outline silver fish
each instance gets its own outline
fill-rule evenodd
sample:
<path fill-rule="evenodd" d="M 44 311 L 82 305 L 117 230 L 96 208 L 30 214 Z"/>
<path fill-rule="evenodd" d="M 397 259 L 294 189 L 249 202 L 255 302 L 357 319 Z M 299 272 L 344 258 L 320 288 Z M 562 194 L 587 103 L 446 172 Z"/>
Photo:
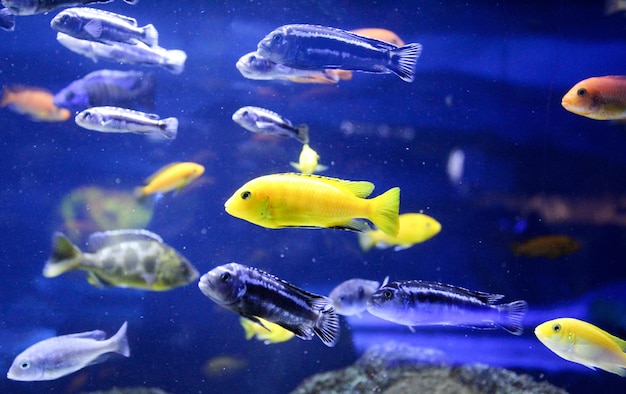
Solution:
<path fill-rule="evenodd" d="M 39 381 L 54 380 L 77 371 L 87 366 L 103 362 L 110 353 L 117 353 L 127 357 L 131 356 L 126 335 L 127 325 L 125 321 L 116 334 L 105 340 L 106 333 L 100 330 L 65 335 L 46 339 L 35 344 L 24 351 L 15 358 L 7 374 L 8 379 L 20 381 Z"/>
<path fill-rule="evenodd" d="M 59 32 L 57 35 L 57 41 L 67 48 L 74 52 L 89 58 L 96 62 L 99 60 L 105 60 L 117 63 L 142 65 L 145 66 L 158 66 L 164 68 L 174 74 L 178 74 L 182 73 L 187 57 L 186 52 L 179 50 L 168 50 L 157 46 L 151 47 L 140 41 L 133 44 L 115 42 L 103 43 L 78 39 L 64 33 Z"/>
<path fill-rule="evenodd" d="M 85 110 L 77 114 L 75 118 L 76 124 L 86 129 L 103 132 L 112 133 L 133 133 L 151 135 L 159 135 L 168 139 L 175 139 L 177 134 L 178 122 L 177 118 L 173 117 L 162 119 L 156 114 L 149 114 L 124 108 L 104 106 L 102 107 L 93 107 Z"/>
<path fill-rule="evenodd" d="M 377 291 L 381 282 L 355 278 L 343 282 L 334 288 L 330 293 L 328 297 L 332 300 L 334 308 L 338 314 L 347 316 L 354 315 L 358 315 L 366 310 L 366 304 L 370 297 Z"/>
<path fill-rule="evenodd" d="M 77 6 L 96 3 L 100 4 L 112 2 L 114 0 L 1 0 L 2 5 L 8 8 L 12 14 L 21 16 L 45 13 L 57 8 L 66 7 Z M 129 4 L 136 4 L 140 0 L 125 0 L 123 1 Z"/>
<path fill-rule="evenodd" d="M 312 79 L 316 77 L 321 78 L 329 83 L 337 83 L 340 78 L 335 74 L 331 73 L 326 70 L 302 70 L 275 63 L 261 56 L 255 51 L 242 56 L 236 63 L 236 67 L 245 78 L 256 80 L 276 80 L 303 79 Z"/>
<path fill-rule="evenodd" d="M 155 27 L 151 24 L 139 28 L 136 19 L 122 15 L 102 10 L 84 7 L 65 9 L 55 16 L 50 23 L 51 27 L 55 30 L 69 35 L 75 38 L 106 43 L 111 42 L 121 42 L 131 44 L 141 41 L 150 46 L 153 47 L 158 45 L 158 32 Z"/>
<path fill-rule="evenodd" d="M 213 269 L 201 277 L 198 285 L 203 294 L 213 301 L 225 308 L 237 313 L 263 326 L 259 318 L 275 323 L 292 332 L 301 339 L 311 340 L 316 333 L 324 344 L 330 347 L 334 346 L 339 338 L 339 319 L 332 305 L 332 301 L 326 297 L 307 292 L 289 283 L 261 270 L 235 263 L 230 263 Z"/>
<path fill-rule="evenodd" d="M 258 54 L 276 63 L 299 69 L 334 69 L 351 70 L 372 73 L 394 73 L 407 82 L 412 82 L 414 78 L 416 63 L 421 54 L 422 48 L 421 44 L 412 43 L 401 47 L 382 41 L 366 37 L 347 31 L 330 27 L 301 24 L 285 25 L 274 30 L 258 43 Z"/>
<path fill-rule="evenodd" d="M 274 112 L 260 107 L 247 106 L 241 108 L 235 112 L 232 116 L 233 121 L 251 132 L 275 135 L 285 137 L 291 137 L 296 139 L 305 144 L 309 143 L 308 126 L 304 124 L 295 126 L 288 120 Z"/>
<path fill-rule="evenodd" d="M 374 293 L 367 302 L 367 309 L 370 314 L 389 321 L 411 327 L 423 325 L 449 325 L 476 328 L 493 328 L 500 327 L 513 334 L 522 335 L 523 327 L 521 322 L 528 308 L 526 301 L 521 300 L 506 304 L 495 304 L 503 295 L 486 293 L 467 289 L 446 284 L 416 280 L 390 282 L 383 286 Z"/>

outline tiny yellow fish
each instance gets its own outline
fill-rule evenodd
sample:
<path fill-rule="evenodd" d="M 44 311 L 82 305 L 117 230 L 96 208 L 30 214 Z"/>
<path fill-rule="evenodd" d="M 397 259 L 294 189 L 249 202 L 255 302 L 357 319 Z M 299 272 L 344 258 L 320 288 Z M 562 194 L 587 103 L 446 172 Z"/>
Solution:
<path fill-rule="evenodd" d="M 594 77 L 583 80 L 576 84 L 566 93 L 562 99 L 562 106 L 570 112 L 596 120 L 621 120 L 626 119 L 626 76 L 620 75 L 612 75 L 610 76 Z"/>
<path fill-rule="evenodd" d="M 23 114 L 30 115 L 34 120 L 54 122 L 66 121 L 71 115 L 70 111 L 64 108 L 60 108 L 53 104 L 53 99 L 54 95 L 50 92 L 44 89 L 38 87 L 34 87 L 15 85 L 15 86 L 3 88 L 3 95 L 0 103 L 0 107 L 7 106 L 17 112 Z"/>
<path fill-rule="evenodd" d="M 162 168 L 145 180 L 145 186 L 136 188 L 134 193 L 137 198 L 144 198 L 155 193 L 166 193 L 170 191 L 175 190 L 179 192 L 186 186 L 202 175 L 205 169 L 202 165 L 191 162 L 174 162 Z"/>
<path fill-rule="evenodd" d="M 304 144 L 301 152 L 299 156 L 299 163 L 291 162 L 290 163 L 293 167 L 298 170 L 303 174 L 309 175 L 318 172 L 325 171 L 329 167 L 322 165 L 318 164 L 319 156 L 316 151 L 311 148 L 308 144 Z"/>
<path fill-rule="evenodd" d="M 273 323 L 261 318 L 257 317 L 261 323 L 261 324 L 252 321 L 244 317 L 240 317 L 240 323 L 244 330 L 246 339 L 248 340 L 256 336 L 256 339 L 264 342 L 265 344 L 278 343 L 288 341 L 296 335 L 292 331 L 288 330 L 277 324 Z"/>
<path fill-rule="evenodd" d="M 564 359 L 584 365 L 592 369 L 598 368 L 626 377 L 626 341 L 612 335 L 589 323 L 572 318 L 560 318 L 545 322 L 536 327 L 535 334 L 539 340 L 549 349 Z"/>
<path fill-rule="evenodd" d="M 364 222 L 355 219 L 368 219 L 384 232 L 393 235 L 397 234 L 399 224 L 398 217 L 400 190 L 397 186 L 372 199 L 365 199 L 374 190 L 374 184 L 364 181 L 350 181 L 334 178 L 292 173 L 262 176 L 249 181 L 236 191 L 225 203 L 225 210 L 233 216 L 267 228 L 301 227 L 322 228 L 334 228 L 365 232 L 370 227 Z"/>
<path fill-rule="evenodd" d="M 412 246 L 415 244 L 423 242 L 437 235 L 441 230 L 441 224 L 435 219 L 427 215 L 419 213 L 407 213 L 399 216 L 399 230 L 397 236 L 391 236 L 380 230 L 371 230 L 364 232 L 358 234 L 359 244 L 362 250 L 366 252 L 373 247 L 380 249 L 385 249 L 394 246 L 395 251 L 403 250 Z"/>
<path fill-rule="evenodd" d="M 545 257 L 552 259 L 565 255 L 575 253 L 580 247 L 580 243 L 576 240 L 566 235 L 553 234 L 534 237 L 520 243 L 516 243 L 512 245 L 512 249 L 515 256 L 523 256 L 528 258 Z"/>

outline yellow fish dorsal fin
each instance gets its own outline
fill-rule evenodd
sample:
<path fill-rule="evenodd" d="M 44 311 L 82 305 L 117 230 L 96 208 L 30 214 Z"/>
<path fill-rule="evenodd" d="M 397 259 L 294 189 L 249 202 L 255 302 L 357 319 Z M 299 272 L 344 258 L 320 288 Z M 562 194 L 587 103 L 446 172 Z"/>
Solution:
<path fill-rule="evenodd" d="M 311 174 L 311 175 L 295 173 L 282 174 L 288 177 L 310 178 L 316 180 L 340 189 L 345 192 L 360 198 L 368 197 L 373 191 L 375 187 L 373 183 L 365 181 L 351 181 Z"/>
<path fill-rule="evenodd" d="M 158 176 L 168 169 L 180 164 L 182 162 L 173 162 L 166 165 L 161 168 L 144 180 L 144 184 L 147 185 L 150 183 Z"/>

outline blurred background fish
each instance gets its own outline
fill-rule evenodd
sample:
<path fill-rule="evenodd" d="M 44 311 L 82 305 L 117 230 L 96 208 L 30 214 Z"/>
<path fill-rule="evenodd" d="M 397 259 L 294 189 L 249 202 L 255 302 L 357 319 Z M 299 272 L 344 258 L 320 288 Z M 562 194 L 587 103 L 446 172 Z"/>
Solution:
<path fill-rule="evenodd" d="M 522 256 L 528 258 L 546 257 L 552 259 L 577 252 L 580 248 L 580 242 L 573 238 L 567 235 L 555 234 L 532 237 L 522 242 L 512 244 L 511 247 L 515 256 Z"/>
<path fill-rule="evenodd" d="M 438 234 L 441 230 L 441 224 L 435 219 L 427 215 L 420 213 L 408 213 L 399 215 L 399 232 L 394 236 L 387 234 L 379 229 L 365 231 L 358 234 L 359 245 L 364 252 L 368 251 L 373 247 L 380 249 L 384 249 L 393 247 L 395 251 L 406 249 L 418 243 L 424 242 Z"/>
<path fill-rule="evenodd" d="M 0 102 L 0 107 L 7 107 L 18 113 L 28 115 L 34 120 L 40 121 L 57 122 L 66 121 L 71 115 L 69 110 L 57 107 L 53 102 L 53 94 L 44 88 L 19 85 L 12 86 L 4 86 L 2 99 Z"/>
<path fill-rule="evenodd" d="M 344 316 L 359 315 L 367 309 L 367 302 L 372 295 L 377 291 L 381 282 L 357 278 L 353 278 L 345 281 L 336 286 L 329 294 L 329 298 L 333 301 L 333 305 L 337 313 Z M 386 284 L 388 277 L 383 283 Z"/>
<path fill-rule="evenodd" d="M 291 166 L 298 170 L 303 174 L 311 174 L 324 171 L 328 169 L 328 167 L 324 165 L 318 164 L 319 156 L 316 151 L 311 148 L 308 143 L 303 145 L 301 152 L 299 156 L 299 160 L 297 163 L 293 162 L 290 162 Z"/>
<path fill-rule="evenodd" d="M 205 169 L 202 165 L 191 162 L 174 162 L 163 167 L 145 180 L 145 186 L 135 188 L 134 193 L 136 197 L 141 199 L 156 193 L 166 193 L 172 191 L 180 192 L 184 188 L 203 174 Z"/>
<path fill-rule="evenodd" d="M 46 13 L 57 8 L 83 5 L 101 3 L 108 3 L 114 0 L 2 0 L 1 2 L 3 6 L 7 7 L 13 14 L 22 16 L 27 15 L 33 15 L 42 13 Z M 125 0 L 123 1 L 129 4 L 135 4 L 140 0 Z"/>

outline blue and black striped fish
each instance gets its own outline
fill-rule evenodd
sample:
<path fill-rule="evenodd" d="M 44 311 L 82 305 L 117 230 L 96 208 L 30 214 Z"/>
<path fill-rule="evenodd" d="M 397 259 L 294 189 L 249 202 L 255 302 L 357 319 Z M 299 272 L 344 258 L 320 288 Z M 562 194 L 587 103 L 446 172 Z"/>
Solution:
<path fill-rule="evenodd" d="M 372 295 L 367 304 L 367 311 L 373 315 L 386 320 L 411 327 L 423 325 L 449 325 L 476 328 L 493 328 L 500 327 L 513 334 L 520 336 L 523 330 L 522 320 L 528 308 L 527 302 L 522 300 L 506 304 L 495 304 L 503 295 L 474 291 L 452 285 L 416 280 L 389 282 Z"/>
<path fill-rule="evenodd" d="M 303 339 L 310 340 L 315 334 L 320 337 L 323 343 L 330 347 L 334 346 L 339 338 L 339 319 L 329 298 L 307 292 L 289 283 L 261 270 L 236 263 L 229 263 L 215 268 L 202 276 L 198 285 L 203 294 L 221 306 L 237 313 L 263 326 L 259 318 L 278 324 Z"/>
<path fill-rule="evenodd" d="M 258 54 L 276 63 L 299 69 L 334 69 L 351 70 L 372 73 L 394 73 L 406 82 L 412 82 L 414 78 L 416 63 L 421 54 L 422 48 L 421 44 L 413 43 L 401 47 L 379 40 L 370 38 L 340 29 L 322 26 L 299 24 L 280 26 L 258 43 Z"/>

